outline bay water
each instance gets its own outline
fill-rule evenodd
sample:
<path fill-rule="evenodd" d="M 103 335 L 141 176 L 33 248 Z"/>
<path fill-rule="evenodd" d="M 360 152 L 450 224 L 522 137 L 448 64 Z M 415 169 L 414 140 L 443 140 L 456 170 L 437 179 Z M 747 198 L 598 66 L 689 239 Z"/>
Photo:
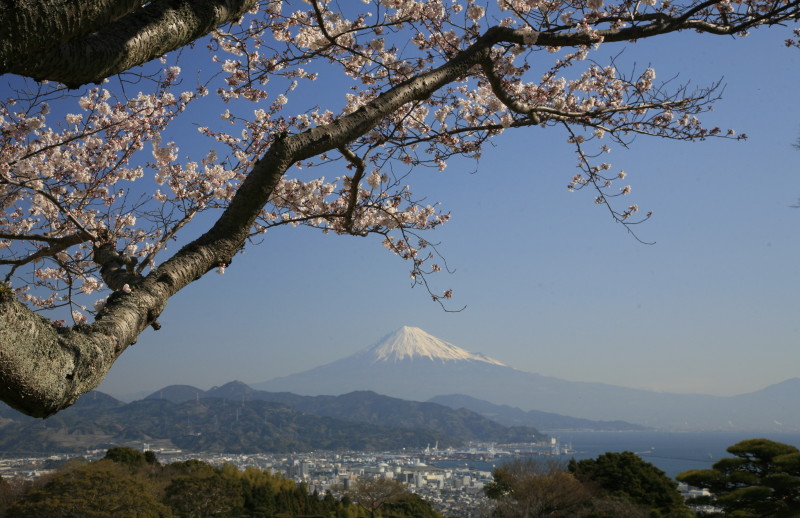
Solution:
<path fill-rule="evenodd" d="M 660 469 L 671 478 L 682 472 L 694 469 L 708 469 L 720 458 L 733 456 L 726 452 L 726 448 L 742 440 L 757 438 L 763 438 L 795 446 L 800 448 L 800 432 L 790 433 L 720 432 L 651 432 L 574 432 L 552 433 L 550 435 L 557 438 L 562 448 L 570 447 L 572 451 L 559 456 L 565 462 L 572 458 L 578 460 L 597 457 L 606 452 L 616 452 L 631 451 Z M 488 462 L 469 462 L 469 467 L 489 471 L 510 459 L 498 458 Z M 443 467 L 451 467 L 449 461 L 434 463 Z"/>

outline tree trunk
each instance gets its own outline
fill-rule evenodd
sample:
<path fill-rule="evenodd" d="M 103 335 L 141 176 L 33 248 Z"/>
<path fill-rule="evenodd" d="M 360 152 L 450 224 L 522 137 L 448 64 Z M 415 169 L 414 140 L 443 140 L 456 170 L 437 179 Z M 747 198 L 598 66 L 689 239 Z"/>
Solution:
<path fill-rule="evenodd" d="M 0 73 L 13 73 L 41 80 L 52 80 L 61 82 L 72 88 L 89 83 L 98 83 L 106 78 L 159 57 L 166 53 L 186 45 L 208 33 L 222 24 L 236 21 L 256 4 L 256 0 L 155 0 L 142 7 L 142 0 L 90 0 L 68 1 L 64 0 L 26 1 L 0 0 Z"/>

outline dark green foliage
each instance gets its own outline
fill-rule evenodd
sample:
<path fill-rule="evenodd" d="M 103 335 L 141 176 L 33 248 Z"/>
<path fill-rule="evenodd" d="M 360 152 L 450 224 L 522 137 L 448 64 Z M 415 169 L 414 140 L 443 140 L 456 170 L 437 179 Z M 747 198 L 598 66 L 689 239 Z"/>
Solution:
<path fill-rule="evenodd" d="M 611 495 L 624 498 L 638 505 L 651 509 L 656 516 L 691 516 L 683 501 L 682 497 L 677 490 L 677 484 L 666 476 L 662 471 L 631 452 L 614 453 L 609 451 L 595 459 L 571 460 L 567 469 L 580 481 L 593 484 Z"/>
<path fill-rule="evenodd" d="M 99 392 L 93 392 L 80 399 L 77 404 L 43 421 L 24 416 L 0 403 L 0 416 L 11 420 L 0 429 L 0 451 L 77 452 L 95 448 L 109 448 L 125 443 L 169 440 L 179 448 L 196 451 L 241 453 L 292 451 L 308 451 L 318 449 L 379 450 L 439 443 L 441 447 L 457 446 L 466 441 L 527 442 L 545 437 L 534 428 L 526 426 L 506 427 L 466 409 L 454 410 L 439 404 L 407 401 L 364 391 L 337 396 L 306 397 L 293 394 L 258 391 L 238 382 L 233 382 L 205 392 L 190 386 L 167 387 L 142 400 L 127 404 Z"/>
<path fill-rule="evenodd" d="M 506 427 L 465 408 L 453 409 L 436 403 L 414 402 L 386 396 L 370 391 L 358 391 L 338 396 L 301 396 L 289 393 L 274 393 L 252 390 L 246 396 L 251 399 L 259 399 L 280 402 L 307 413 L 358 422 L 402 428 L 431 430 L 445 437 L 465 441 L 528 442 L 544 438 L 543 434 L 529 426 L 516 426 Z"/>
<path fill-rule="evenodd" d="M 713 502 L 724 509 L 728 515 L 746 518 L 763 518 L 767 517 L 784 518 L 800 516 L 800 452 L 796 447 L 764 439 L 751 439 L 737 443 L 726 450 L 736 457 L 720 459 L 710 470 L 692 470 L 679 474 L 677 479 L 693 486 L 708 489 L 714 496 Z"/>
<path fill-rule="evenodd" d="M 142 467 L 148 463 L 145 454 L 137 450 L 125 447 L 115 447 L 108 450 L 104 458 L 117 463 L 125 465 L 132 468 L 138 468 Z"/>
<path fill-rule="evenodd" d="M 360 423 L 307 414 L 278 403 L 263 401 L 232 402 L 220 399 L 191 400 L 178 404 L 165 400 L 149 399 L 92 413 L 88 411 L 76 416 L 70 408 L 45 421 L 25 418 L 0 428 L 0 449 L 5 451 L 78 452 L 90 448 L 111 448 L 120 443 L 150 441 L 165 439 L 181 449 L 193 451 L 243 453 L 348 449 L 353 450 L 386 450 L 401 446 L 423 447 L 428 444 L 454 445 L 459 443 L 438 432 L 397 428 Z"/>
<path fill-rule="evenodd" d="M 316 494 L 310 494 L 305 486 L 250 466 L 241 472 L 231 464 L 217 467 L 195 460 L 166 465 L 139 463 L 135 450 L 115 448 L 103 459 L 96 462 L 64 465 L 57 474 L 39 481 L 24 491 L 16 491 L 0 478 L 0 504 L 10 507 L 4 518 L 106 518 L 110 517 L 151 518 L 194 517 L 258 518 L 289 517 L 356 518 L 359 509 L 347 499 L 338 500 L 329 493 L 321 498 Z M 414 502 L 414 509 L 426 510 L 422 503 Z M 424 518 L 439 518 L 427 512 L 420 515 Z"/>
<path fill-rule="evenodd" d="M 155 465 L 159 464 L 159 462 L 156 455 L 153 451 L 148 450 L 144 452 L 145 461 L 146 463 L 151 465 Z"/>
<path fill-rule="evenodd" d="M 428 430 L 442 435 L 442 440 L 457 439 L 463 441 L 477 440 L 503 442 L 529 441 L 545 436 L 530 426 L 503 426 L 466 408 L 452 409 L 442 404 L 409 401 L 382 395 L 369 391 L 357 391 L 337 396 L 303 396 L 286 392 L 272 392 L 256 390 L 243 383 L 234 381 L 204 392 L 192 387 L 180 386 L 167 387 L 150 395 L 148 399 L 168 399 L 178 403 L 190 399 L 217 398 L 239 402 L 257 400 L 281 403 L 305 413 L 338 419 L 407 429 Z"/>
<path fill-rule="evenodd" d="M 240 482 L 235 474 L 227 474 L 217 470 L 213 470 L 209 473 L 175 477 L 166 489 L 166 500 L 177 516 L 184 517 L 227 516 L 237 516 L 241 515 L 244 505 Z"/>
<path fill-rule="evenodd" d="M 145 482 L 132 474 L 126 467 L 108 460 L 101 460 L 57 475 L 41 486 L 31 490 L 5 513 L 5 518 L 78 518 L 106 518 L 112 515 L 116 518 L 146 518 L 173 517 L 170 508 L 157 501 L 151 493 Z"/>
<path fill-rule="evenodd" d="M 483 489 L 488 498 L 498 500 L 504 497 L 513 495 L 517 491 L 518 481 L 518 474 L 512 473 L 507 464 L 493 470 L 493 481 L 485 485 Z"/>
<path fill-rule="evenodd" d="M 408 517 L 419 518 L 442 518 L 441 514 L 435 511 L 430 503 L 419 496 L 415 494 L 406 493 L 386 503 L 381 513 L 384 518 L 404 518 Z"/>
<path fill-rule="evenodd" d="M 595 484 L 582 482 L 557 462 L 540 463 L 533 459 L 512 462 L 494 470 L 492 482 L 483 487 L 487 496 L 495 501 L 495 507 L 491 516 L 500 518 L 647 518 L 649 513 L 646 509 L 626 499 L 621 499 L 596 488 Z"/>
<path fill-rule="evenodd" d="M 54 470 L 58 469 L 65 472 L 65 465 L 71 464 L 73 468 L 86 463 L 89 462 L 85 457 L 82 456 L 72 457 L 73 458 L 65 459 L 51 458 L 44 461 L 41 468 L 48 470 Z"/>

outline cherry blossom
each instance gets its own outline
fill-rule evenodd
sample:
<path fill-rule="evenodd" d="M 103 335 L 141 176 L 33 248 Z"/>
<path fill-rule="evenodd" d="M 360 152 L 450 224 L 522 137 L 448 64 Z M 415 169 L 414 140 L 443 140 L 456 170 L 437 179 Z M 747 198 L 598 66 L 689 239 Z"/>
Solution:
<path fill-rule="evenodd" d="M 214 269 L 222 275 L 245 245 L 269 240 L 269 232 L 280 227 L 307 226 L 325 233 L 370 236 L 409 264 L 412 283 L 423 285 L 437 303 L 453 298 L 453 290 L 434 290 L 428 283 L 429 275 L 449 268 L 427 233 L 451 219 L 446 208 L 412 187 L 415 174 L 444 174 L 452 157 L 481 158 L 485 144 L 506 131 L 558 131 L 575 152 L 575 161 L 563 170 L 567 190 L 588 190 L 596 203 L 628 230 L 653 214 L 638 207 L 624 173 L 606 155 L 643 137 L 690 140 L 747 138 L 733 129 L 704 126 L 703 117 L 720 94 L 720 83 L 697 88 L 659 80 L 657 65 L 639 68 L 599 62 L 597 49 L 685 31 L 738 38 L 759 27 L 794 25 L 800 15 L 798 0 L 728 0 L 721 2 L 602 0 L 569 3 L 558 0 L 367 0 L 355 2 L 265 0 L 245 6 L 250 10 L 239 22 L 218 27 L 194 45 L 75 94 L 57 82 L 18 81 L 16 94 L 0 101 L 0 265 L 4 289 L 33 309 L 68 311 L 84 334 L 99 328 L 111 362 L 149 325 L 158 328 L 157 318 L 172 294 Z M 785 45 L 798 47 L 798 29 L 791 27 Z M 198 236 L 189 231 L 198 220 L 208 228 Z M 175 252 L 167 249 L 176 240 L 187 244 Z M 54 406 L 75 401 L 71 395 Z"/>

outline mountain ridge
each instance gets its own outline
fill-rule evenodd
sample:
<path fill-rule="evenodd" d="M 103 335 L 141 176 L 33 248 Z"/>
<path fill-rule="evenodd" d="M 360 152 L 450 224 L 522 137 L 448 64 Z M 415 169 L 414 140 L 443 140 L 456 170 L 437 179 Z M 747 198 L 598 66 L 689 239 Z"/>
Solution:
<path fill-rule="evenodd" d="M 356 391 L 341 395 L 304 396 L 286 392 L 276 393 L 255 390 L 243 382 L 233 381 L 218 387 L 213 387 L 197 396 L 189 394 L 181 385 L 179 390 L 173 390 L 169 387 L 156 391 L 145 399 L 174 398 L 171 402 L 180 403 L 194 399 L 223 399 L 240 402 L 257 400 L 278 403 L 308 414 L 342 420 L 402 429 L 431 431 L 463 442 L 472 441 L 497 442 L 530 442 L 546 438 L 532 425 L 502 425 L 468 409 L 454 409 L 437 403 L 408 401 L 390 397 L 370 391 Z"/>
<path fill-rule="evenodd" d="M 459 353 L 464 359 L 432 360 L 423 355 L 397 357 L 391 362 L 375 361 L 371 352 L 380 349 L 380 342 L 371 348 L 308 370 L 258 383 L 251 384 L 254 388 L 274 392 L 290 392 L 306 396 L 337 395 L 359 390 L 370 390 L 393 397 L 423 402 L 442 394 L 462 394 L 498 405 L 506 405 L 526 411 L 539 411 L 598 421 L 622 421 L 667 431 L 740 431 L 755 432 L 800 430 L 800 414 L 793 409 L 800 408 L 800 379 L 793 378 L 751 393 L 734 396 L 715 396 L 699 394 L 677 394 L 636 389 L 597 382 L 576 382 L 519 370 L 497 361 L 489 362 L 474 360 L 469 352 Z"/>
<path fill-rule="evenodd" d="M 545 432 L 562 431 L 645 431 L 650 429 L 643 426 L 623 421 L 599 421 L 560 415 L 555 413 L 532 410 L 527 411 L 506 405 L 499 405 L 461 394 L 449 394 L 434 397 L 427 401 L 444 405 L 453 408 L 465 408 L 503 425 L 508 426 L 534 426 Z"/>
<path fill-rule="evenodd" d="M 432 430 L 400 428 L 348 421 L 305 413 L 280 403 L 260 400 L 235 402 L 219 398 L 192 399 L 178 403 L 153 397 L 92 413 L 80 408 L 71 407 L 45 420 L 21 417 L 0 423 L 0 450 L 29 453 L 84 452 L 88 449 L 106 449 L 114 446 L 125 445 L 138 448 L 143 442 L 168 448 L 178 448 L 195 452 L 236 453 L 282 453 L 323 449 L 330 450 L 385 450 L 408 446 L 420 448 L 437 441 L 444 446 L 458 446 L 460 441 Z"/>

